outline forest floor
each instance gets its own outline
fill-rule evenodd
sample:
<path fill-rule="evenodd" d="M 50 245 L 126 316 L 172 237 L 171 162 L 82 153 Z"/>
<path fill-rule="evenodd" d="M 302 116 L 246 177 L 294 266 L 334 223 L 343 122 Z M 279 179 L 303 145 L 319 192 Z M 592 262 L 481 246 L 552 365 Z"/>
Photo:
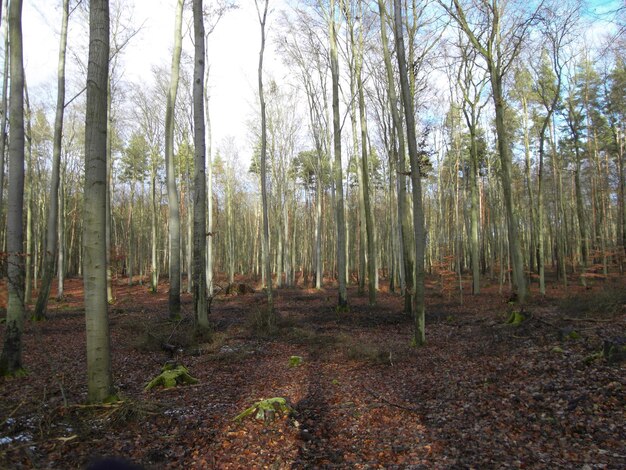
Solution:
<path fill-rule="evenodd" d="M 618 277 L 595 282 L 591 289 L 551 287 L 543 300 L 535 292 L 526 309 L 529 318 L 517 326 L 506 323 L 515 307 L 496 285 L 487 285 L 480 296 L 465 295 L 462 304 L 457 290 L 443 289 L 435 277 L 427 285 L 427 345 L 412 348 L 412 320 L 402 313 L 401 296 L 382 289 L 374 308 L 352 286 L 349 291 L 350 311 L 338 314 L 335 309 L 337 289 L 278 289 L 274 303 L 280 319 L 274 331 L 259 331 L 258 321 L 265 302 L 262 292 L 216 297 L 210 311 L 215 330 L 211 338 L 194 336 L 190 295 L 183 295 L 183 319 L 177 323 L 167 321 L 167 284 L 160 285 L 159 294 L 149 293 L 145 285 L 128 287 L 123 279 L 116 281 L 116 301 L 110 308 L 113 378 L 122 401 L 106 406 L 86 406 L 86 365 L 84 316 L 81 281 L 69 280 L 64 301 L 51 301 L 48 321 L 25 324 L 24 363 L 29 373 L 25 378 L 0 378 L 0 468 L 83 468 L 100 455 L 121 456 L 147 468 L 558 468 L 626 468 L 626 363 L 601 356 L 603 341 L 624 342 L 626 337 L 626 280 Z M 171 388 L 143 389 L 168 360 L 184 364 L 199 383 Z M 233 418 L 262 398 L 285 397 L 294 412 L 266 423 L 252 416 L 236 422 Z M 302 356 L 302 364 L 290 367 L 291 356 Z M 172 353 L 161 348 L 164 343 L 177 347 Z"/>

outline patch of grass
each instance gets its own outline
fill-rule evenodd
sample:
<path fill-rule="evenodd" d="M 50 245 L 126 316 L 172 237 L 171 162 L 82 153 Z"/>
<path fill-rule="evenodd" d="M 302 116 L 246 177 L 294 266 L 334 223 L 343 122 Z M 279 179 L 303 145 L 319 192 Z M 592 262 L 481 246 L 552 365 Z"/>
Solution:
<path fill-rule="evenodd" d="M 610 317 L 619 313 L 626 303 L 626 290 L 612 287 L 593 293 L 593 295 L 585 294 L 569 297 L 562 300 L 559 305 L 561 312 L 569 317 L 586 317 L 593 316 Z"/>

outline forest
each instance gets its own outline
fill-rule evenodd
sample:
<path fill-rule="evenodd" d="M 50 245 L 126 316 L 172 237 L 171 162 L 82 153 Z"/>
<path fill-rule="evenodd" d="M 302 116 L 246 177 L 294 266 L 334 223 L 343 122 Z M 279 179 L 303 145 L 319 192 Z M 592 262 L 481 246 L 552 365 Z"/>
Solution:
<path fill-rule="evenodd" d="M 144 0 L 58 0 L 35 3 L 41 16 L 60 19 L 53 29 L 58 47 L 50 83 L 28 87 L 33 65 L 25 44 L 33 36 L 22 0 L 1 0 L 0 184 L 0 468 L 625 468 L 626 460 L 626 5 L 620 0 L 165 0 L 150 4 L 150 16 L 167 16 L 169 49 L 137 80 L 127 55 L 147 27 L 132 14 Z M 221 134 L 226 111 L 216 106 L 223 91 L 213 85 L 221 70 L 212 55 L 229 51 L 229 43 L 215 41 L 231 17 L 242 12 L 253 18 L 256 30 L 237 33 L 256 56 L 250 90 L 231 88 L 229 94 L 249 94 L 249 114 L 240 116 L 241 133 Z"/>

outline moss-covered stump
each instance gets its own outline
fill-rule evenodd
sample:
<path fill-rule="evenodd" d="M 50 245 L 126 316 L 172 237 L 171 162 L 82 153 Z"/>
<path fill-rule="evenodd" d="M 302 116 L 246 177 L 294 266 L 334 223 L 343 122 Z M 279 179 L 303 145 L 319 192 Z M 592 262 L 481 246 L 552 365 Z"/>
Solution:
<path fill-rule="evenodd" d="M 256 419 L 267 423 L 275 420 L 276 418 L 293 412 L 293 408 L 288 403 L 286 399 L 281 397 L 272 398 L 261 400 L 245 410 L 234 418 L 234 421 L 241 421 L 245 418 L 254 414 Z"/>
<path fill-rule="evenodd" d="M 522 312 L 516 311 L 512 311 L 506 323 L 513 326 L 518 326 L 522 324 L 527 318 L 525 314 Z"/>
<path fill-rule="evenodd" d="M 148 391 L 158 386 L 162 386 L 165 388 L 169 388 L 181 385 L 198 384 L 198 380 L 191 376 L 187 368 L 182 365 L 171 364 L 167 364 L 162 367 L 162 372 L 148 383 L 143 390 Z"/>

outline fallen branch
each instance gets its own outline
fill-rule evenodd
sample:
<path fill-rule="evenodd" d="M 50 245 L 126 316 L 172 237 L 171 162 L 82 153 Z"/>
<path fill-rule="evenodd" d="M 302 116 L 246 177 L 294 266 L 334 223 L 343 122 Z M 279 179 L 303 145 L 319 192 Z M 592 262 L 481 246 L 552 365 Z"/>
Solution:
<path fill-rule="evenodd" d="M 563 317 L 563 320 L 574 322 L 584 322 L 605 323 L 610 323 L 615 322 L 618 320 L 610 319 L 603 319 L 583 318 L 579 318 Z"/>

